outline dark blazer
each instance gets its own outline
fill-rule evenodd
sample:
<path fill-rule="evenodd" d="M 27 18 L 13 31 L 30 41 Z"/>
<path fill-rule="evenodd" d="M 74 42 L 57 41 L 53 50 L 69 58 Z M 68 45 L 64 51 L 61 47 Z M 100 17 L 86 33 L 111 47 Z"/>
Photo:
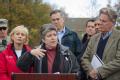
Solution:
<path fill-rule="evenodd" d="M 80 54 L 81 46 L 81 42 L 76 32 L 72 31 L 66 27 L 65 28 L 65 33 L 62 38 L 61 41 L 62 45 L 69 47 L 72 52 L 76 57 Z"/>
<path fill-rule="evenodd" d="M 85 33 L 82 39 L 82 45 L 81 49 L 80 54 L 77 58 L 79 63 L 81 63 L 81 58 L 83 55 L 86 49 L 90 38 L 88 40 L 88 36 L 87 33 Z M 81 66 L 81 80 L 88 80 L 87 77 L 87 76 L 83 68 Z"/>
<path fill-rule="evenodd" d="M 76 58 L 69 49 L 69 48 L 66 47 L 58 44 L 57 48 L 57 52 L 53 65 L 52 71 L 53 73 L 57 72 L 64 73 L 76 73 L 78 72 L 80 68 L 79 66 Z M 25 72 L 27 72 L 32 65 L 34 70 L 33 71 L 33 72 L 40 73 L 48 73 L 47 69 L 48 69 L 46 62 L 47 64 L 47 58 L 46 56 L 42 58 L 39 60 L 35 57 L 30 54 L 27 53 L 25 54 L 21 57 L 19 59 L 17 63 L 17 66 L 22 70 Z M 44 45 L 41 47 L 44 48 Z"/>
<path fill-rule="evenodd" d="M 78 59 L 79 62 L 84 53 L 86 49 L 90 38 L 88 40 L 88 36 L 87 33 L 85 33 L 82 39 L 82 46 L 80 51 L 80 55 L 77 57 Z"/>

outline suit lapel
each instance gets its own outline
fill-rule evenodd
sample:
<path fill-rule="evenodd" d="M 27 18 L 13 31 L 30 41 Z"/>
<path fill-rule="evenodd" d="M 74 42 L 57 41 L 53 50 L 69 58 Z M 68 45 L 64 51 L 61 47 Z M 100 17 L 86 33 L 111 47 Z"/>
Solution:
<path fill-rule="evenodd" d="M 94 42 L 95 44 L 95 48 L 94 46 L 95 52 L 96 53 L 97 52 L 97 48 L 100 38 L 101 34 L 99 33 Z"/>
<path fill-rule="evenodd" d="M 114 30 L 113 29 L 112 33 L 109 38 L 105 47 L 103 54 L 103 61 L 105 59 L 106 55 L 110 49 L 110 48 L 112 45 L 113 43 L 114 45 L 115 36 L 116 34 Z"/>

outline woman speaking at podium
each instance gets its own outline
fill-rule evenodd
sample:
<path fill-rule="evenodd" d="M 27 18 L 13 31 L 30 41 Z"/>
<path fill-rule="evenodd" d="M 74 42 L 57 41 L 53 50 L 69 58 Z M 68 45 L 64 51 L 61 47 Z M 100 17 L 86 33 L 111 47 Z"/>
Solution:
<path fill-rule="evenodd" d="M 73 54 L 69 49 L 69 48 L 64 46 L 60 44 L 59 45 L 57 34 L 57 30 L 53 24 L 44 24 L 41 29 L 40 34 L 41 32 L 41 44 L 38 48 L 34 49 L 31 50 L 30 53 L 27 53 L 21 56 L 18 61 L 17 65 L 22 71 L 27 72 L 28 72 L 28 71 L 32 66 L 33 68 L 33 72 L 38 73 L 77 73 L 79 70 L 80 66 L 79 66 L 76 58 Z"/>

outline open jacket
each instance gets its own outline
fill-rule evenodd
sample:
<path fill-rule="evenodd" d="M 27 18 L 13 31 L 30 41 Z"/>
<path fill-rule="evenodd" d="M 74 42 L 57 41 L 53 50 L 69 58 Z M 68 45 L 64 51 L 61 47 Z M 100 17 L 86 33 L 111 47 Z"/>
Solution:
<path fill-rule="evenodd" d="M 97 68 L 98 73 L 99 73 L 103 80 L 120 80 L 120 32 L 116 30 L 113 30 L 111 35 L 110 35 L 108 40 L 104 49 L 103 55 L 102 58 L 103 56 L 102 60 L 104 64 L 100 67 Z M 88 73 L 91 72 L 89 71 L 93 69 L 93 67 L 91 65 L 91 61 L 93 57 L 93 56 L 96 52 L 97 50 L 97 46 L 99 42 L 101 34 L 99 33 L 97 34 L 91 38 L 89 42 L 85 52 L 82 58 L 81 64 L 85 71 Z"/>
<path fill-rule="evenodd" d="M 7 45 L 7 48 L 3 51 L 0 53 L 0 80 L 11 80 L 11 76 L 13 72 L 18 73 L 23 72 L 17 67 L 16 63 L 18 59 L 15 52 L 13 44 L 11 44 Z M 30 47 L 26 45 L 23 46 L 22 54 L 25 52 L 29 52 L 30 51 Z"/>
<path fill-rule="evenodd" d="M 64 46 L 58 44 L 56 50 L 57 48 L 56 52 L 56 56 L 53 64 L 52 71 L 52 73 L 58 72 L 63 73 L 76 73 L 78 72 L 80 68 L 79 66 L 76 58 L 68 48 Z M 26 54 L 28 53 L 25 54 L 19 58 L 17 65 L 19 68 L 25 72 L 27 72 L 29 68 L 33 66 L 33 69 L 35 73 L 48 73 L 47 69 L 48 69 L 46 62 L 47 62 L 47 59 L 46 54 L 42 59 L 41 57 L 39 61 L 36 57 L 35 57 L 30 54 Z M 42 47 L 44 49 L 45 49 L 43 45 Z"/>
<path fill-rule="evenodd" d="M 61 44 L 65 46 L 69 47 L 69 48 L 76 57 L 79 55 L 80 55 L 81 46 L 81 44 L 82 46 L 81 41 L 78 36 L 76 32 L 70 30 L 69 28 L 65 27 L 65 32 L 61 40 Z"/>

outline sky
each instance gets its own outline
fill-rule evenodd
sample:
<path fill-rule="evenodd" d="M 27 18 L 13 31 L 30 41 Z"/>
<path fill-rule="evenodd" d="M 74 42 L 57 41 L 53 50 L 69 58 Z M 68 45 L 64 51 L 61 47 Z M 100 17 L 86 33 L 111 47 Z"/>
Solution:
<path fill-rule="evenodd" d="M 98 2 L 94 3 L 93 2 L 94 6 L 91 5 L 91 1 L 94 1 L 92 0 L 43 0 L 43 2 L 47 3 L 53 6 L 54 7 L 56 8 L 54 9 L 60 9 L 60 8 L 64 9 L 64 10 L 68 15 L 70 17 L 74 17 L 75 18 L 80 17 L 78 18 L 83 17 L 94 17 L 98 15 L 98 12 L 100 8 L 105 7 L 107 7 L 105 6 L 109 3 L 108 2 L 107 0 L 95 0 Z M 111 5 L 114 5 L 117 1 L 118 0 L 111 0 Z"/>

